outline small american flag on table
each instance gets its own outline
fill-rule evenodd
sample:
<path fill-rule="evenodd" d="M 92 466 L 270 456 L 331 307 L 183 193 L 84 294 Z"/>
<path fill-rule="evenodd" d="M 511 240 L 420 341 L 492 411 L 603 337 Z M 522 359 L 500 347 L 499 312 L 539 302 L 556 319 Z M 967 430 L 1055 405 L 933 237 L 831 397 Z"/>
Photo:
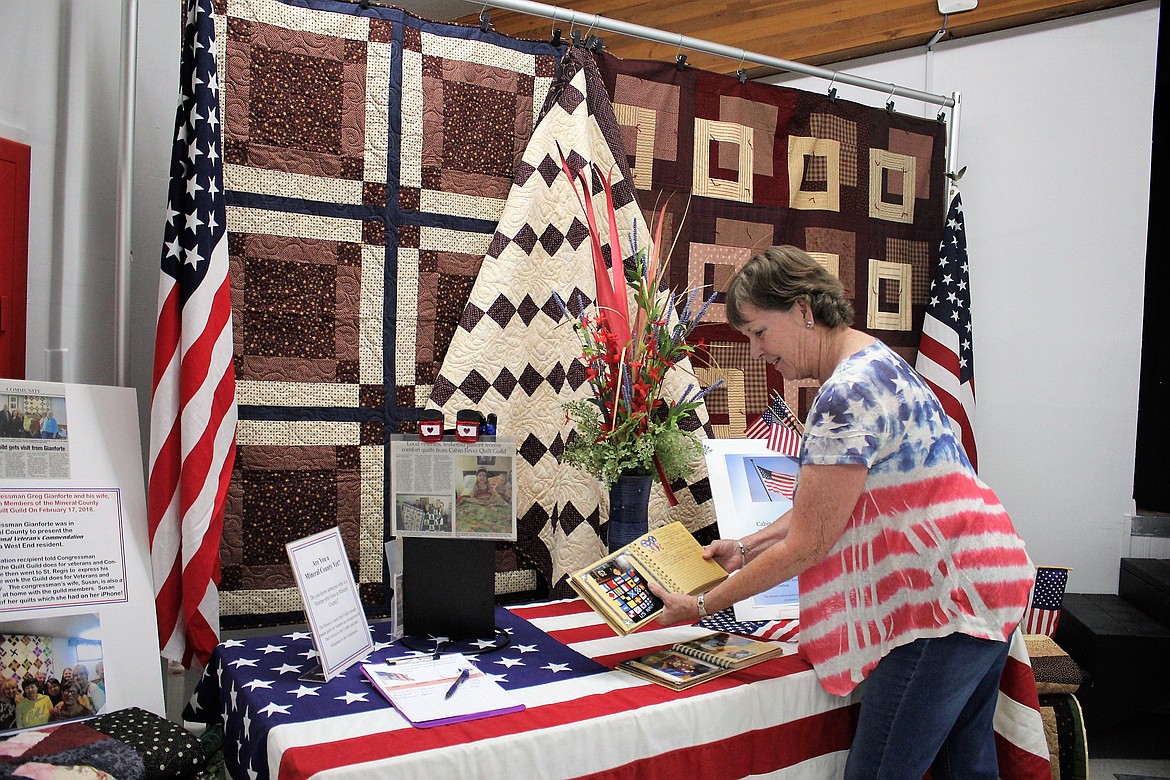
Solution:
<path fill-rule="evenodd" d="M 766 620 L 762 621 L 736 621 L 733 608 L 729 607 L 700 621 L 698 625 L 712 631 L 720 631 L 782 642 L 797 642 L 799 635 L 799 619 Z"/>
<path fill-rule="evenodd" d="M 1030 603 L 1025 613 L 1022 629 L 1025 633 L 1053 636 L 1059 621 L 1064 593 L 1067 585 L 1068 569 L 1059 567 L 1038 567 Z"/>
<path fill-rule="evenodd" d="M 765 439 L 769 449 L 794 457 L 799 455 L 802 425 L 781 396 L 777 394 L 772 403 L 751 426 L 744 431 L 744 438 Z"/>

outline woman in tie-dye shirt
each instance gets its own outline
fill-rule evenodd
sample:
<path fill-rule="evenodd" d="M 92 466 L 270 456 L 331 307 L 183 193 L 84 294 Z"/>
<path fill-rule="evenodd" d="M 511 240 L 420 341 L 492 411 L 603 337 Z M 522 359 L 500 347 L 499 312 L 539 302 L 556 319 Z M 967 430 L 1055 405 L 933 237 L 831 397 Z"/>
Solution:
<path fill-rule="evenodd" d="M 698 597 L 658 592 L 667 604 L 660 623 L 691 622 L 800 574 L 800 648 L 828 692 L 844 696 L 866 679 L 858 726 L 846 768 L 846 778 L 919 778 L 931 767 L 935 778 L 998 777 L 992 720 L 1010 635 L 1022 617 L 1035 572 L 1007 514 L 992 491 L 975 474 L 932 391 L 900 356 L 871 336 L 851 327 L 853 311 L 840 282 L 801 249 L 775 246 L 750 261 L 729 283 L 726 308 L 729 323 L 748 338 L 752 355 L 772 364 L 788 380 L 816 379 L 821 386 L 808 415 L 800 453 L 801 475 L 791 510 L 764 529 L 739 540 L 716 540 L 705 554 L 738 574 Z"/>

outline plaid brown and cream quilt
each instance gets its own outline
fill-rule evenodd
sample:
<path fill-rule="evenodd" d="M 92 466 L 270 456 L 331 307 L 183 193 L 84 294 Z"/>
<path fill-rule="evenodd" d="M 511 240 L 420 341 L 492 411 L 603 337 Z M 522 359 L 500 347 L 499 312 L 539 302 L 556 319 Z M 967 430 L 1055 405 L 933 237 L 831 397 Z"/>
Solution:
<path fill-rule="evenodd" d="M 383 582 L 387 434 L 410 430 L 430 391 L 504 206 L 516 167 L 553 78 L 559 51 L 549 43 L 521 41 L 474 27 L 429 22 L 400 10 L 327 1 L 219 0 L 216 11 L 235 335 L 235 362 L 240 410 L 238 458 L 230 487 L 222 548 L 221 612 L 225 626 L 274 622 L 302 609 L 284 551 L 285 542 L 337 525 L 342 530 L 363 601 L 372 614 L 388 602 Z"/>
<path fill-rule="evenodd" d="M 605 503 L 601 487 L 555 461 L 568 430 L 558 404 L 584 390 L 572 359 L 579 351 L 549 294 L 593 293 L 591 267 L 572 259 L 584 240 L 576 203 L 555 161 L 555 143 L 619 170 L 620 222 L 646 239 L 644 216 L 666 201 L 673 287 L 721 286 L 752 253 L 775 243 L 799 244 L 839 274 L 855 298 L 859 324 L 912 359 L 918 338 L 932 254 L 942 233 L 944 125 L 812 94 L 664 64 L 589 57 L 545 42 L 517 40 L 476 27 L 430 22 L 398 9 L 324 0 L 216 0 L 216 23 L 240 425 L 222 547 L 221 615 L 225 627 L 281 622 L 302 609 L 283 548 L 287 541 L 339 525 L 368 614 L 377 615 L 388 601 L 382 553 L 389 516 L 386 501 L 388 434 L 413 432 L 421 408 L 443 408 L 450 427 L 459 408 L 498 414 L 501 436 L 517 439 L 519 540 L 501 547 L 501 568 L 535 569 L 541 590 L 560 595 L 564 574 L 600 555 Z M 727 386 L 707 396 L 712 433 L 737 437 L 776 389 L 802 414 L 813 392 L 749 360 L 745 343 L 723 323 L 715 305 L 694 372 L 705 385 L 723 377 Z M 703 537 L 715 530 L 704 471 L 699 463 L 693 485 L 676 485 L 681 504 L 668 512 Z M 654 523 L 667 519 L 666 503 L 658 493 L 652 503 Z"/>

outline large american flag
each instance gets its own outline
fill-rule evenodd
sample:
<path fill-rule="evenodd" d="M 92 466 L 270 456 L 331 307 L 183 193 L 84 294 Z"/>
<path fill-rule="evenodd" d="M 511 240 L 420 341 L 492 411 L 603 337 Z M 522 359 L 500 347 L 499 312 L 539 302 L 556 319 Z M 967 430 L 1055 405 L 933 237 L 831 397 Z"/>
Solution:
<path fill-rule="evenodd" d="M 799 455 L 802 426 L 796 416 L 787 405 L 782 396 L 777 393 L 772 403 L 745 431 L 744 438 L 766 439 L 768 448 L 786 455 L 795 456 Z"/>
<path fill-rule="evenodd" d="M 180 95 L 173 146 L 159 293 L 159 311 L 154 358 L 148 498 L 148 523 L 162 656 L 190 667 L 193 659 L 205 666 L 219 638 L 219 553 L 225 496 L 234 458 L 237 413 L 232 355 L 232 329 L 219 122 L 218 88 L 211 0 L 187 0 L 180 72 Z"/>
<path fill-rule="evenodd" d="M 973 467 L 978 468 L 976 444 L 974 436 L 975 410 L 975 383 L 973 365 L 972 330 L 967 248 L 960 194 L 956 192 L 951 202 L 937 262 L 933 270 L 916 367 L 939 399 Z"/>
<path fill-rule="evenodd" d="M 612 669 L 619 661 L 709 633 L 713 626 L 651 627 L 620 637 L 580 599 L 497 608 L 497 628 L 510 640 L 505 648 L 475 657 L 477 665 L 527 708 L 523 711 L 436 728 L 413 729 L 370 687 L 356 666 L 325 684 L 300 679 L 316 656 L 307 631 L 225 641 L 216 651 L 183 717 L 188 720 L 217 725 L 223 729 L 223 754 L 230 776 L 260 780 L 308 780 L 428 777 L 476 780 L 483 777 L 744 777 L 829 778 L 842 776 L 862 689 L 842 698 L 825 693 L 806 661 L 792 648 L 783 656 L 681 692 Z M 1032 671 L 1021 636 L 1016 632 L 1002 680 L 996 720 L 996 744 L 1002 777 L 1035 780 L 1050 778 L 1048 754 Z M 372 625 L 376 642 L 372 662 L 431 648 L 388 641 L 388 624 Z M 749 703 L 777 701 L 785 706 L 756 707 Z M 773 638 L 793 640 L 791 629 Z M 796 627 L 775 620 L 769 626 Z"/>

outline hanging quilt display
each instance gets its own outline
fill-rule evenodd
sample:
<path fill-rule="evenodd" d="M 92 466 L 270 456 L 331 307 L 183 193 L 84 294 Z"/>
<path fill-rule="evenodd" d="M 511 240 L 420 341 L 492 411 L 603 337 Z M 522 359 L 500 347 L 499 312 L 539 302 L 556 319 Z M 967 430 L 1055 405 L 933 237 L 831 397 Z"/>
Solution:
<path fill-rule="evenodd" d="M 239 414 L 237 461 L 229 488 L 221 552 L 221 616 L 226 628 L 285 622 L 301 611 L 283 543 L 337 525 L 341 530 L 367 614 L 378 615 L 390 596 L 383 581 L 389 434 L 414 432 L 421 409 L 443 408 L 449 428 L 461 408 L 497 413 L 500 435 L 517 439 L 519 540 L 502 548 L 502 568 L 532 568 L 550 595 L 562 594 L 563 574 L 601 554 L 602 486 L 555 461 L 568 429 L 558 405 L 582 386 L 571 370 L 575 346 L 567 322 L 556 329 L 551 289 L 592 293 L 590 270 L 542 270 L 536 259 L 563 258 L 584 236 L 557 221 L 577 207 L 559 169 L 544 162 L 559 138 L 591 161 L 613 160 L 624 187 L 623 235 L 666 202 L 672 288 L 719 287 L 755 252 L 779 242 L 802 246 L 841 276 L 858 312 L 858 324 L 913 360 L 934 247 L 942 233 L 945 128 L 938 122 L 666 64 L 571 56 L 557 79 L 564 46 L 514 39 L 476 27 L 430 22 L 397 9 L 326 0 L 217 0 L 215 8 Z M 703 384 L 727 383 L 707 396 L 711 434 L 738 437 L 776 390 L 803 416 L 811 390 L 748 358 L 746 343 L 723 322 L 718 300 L 695 335 L 705 341 L 693 370 Z M 676 487 L 681 504 L 669 511 L 703 539 L 715 534 L 704 470 Z M 551 89 L 549 134 L 533 134 Z M 538 185 L 546 213 L 531 212 Z M 659 493 L 651 505 L 658 518 L 666 511 Z"/>
<path fill-rule="evenodd" d="M 554 294 L 578 313 L 597 292 L 584 212 L 560 163 L 562 155 L 575 170 L 591 164 L 611 173 L 617 232 L 621 246 L 615 255 L 608 240 L 602 239 L 609 256 L 633 269 L 632 246 L 648 246 L 650 232 L 640 211 L 620 141 L 619 126 L 592 57 L 577 46 L 567 53 L 547 106 L 518 167 L 515 184 L 430 398 L 449 417 L 458 409 L 473 406 L 498 415 L 500 430 L 518 439 L 518 551 L 524 563 L 535 567 L 554 596 L 573 597 L 565 576 L 590 564 L 604 554 L 606 534 L 601 525 L 609 515 L 605 487 L 596 479 L 558 461 L 573 426 L 561 406 L 565 400 L 589 396 L 579 341 Z M 714 520 L 705 465 L 697 459 L 690 480 L 672 484 L 678 504 L 670 508 L 660 484 L 655 483 L 651 497 L 651 527 L 677 519 L 693 530 L 710 527 Z M 700 385 L 686 360 L 671 370 L 664 385 L 668 397 L 680 398 L 690 384 L 692 396 Z M 603 209 L 602 183 L 593 175 L 594 208 Z M 599 226 L 606 225 L 604 212 L 598 213 Z"/>
<path fill-rule="evenodd" d="M 225 627 L 273 623 L 293 617 L 302 609 L 284 551 L 285 542 L 337 525 L 342 533 L 363 601 L 372 616 L 385 609 L 388 593 L 383 584 L 387 434 L 414 429 L 504 207 L 515 169 L 552 81 L 560 50 L 545 42 L 521 41 L 474 27 L 428 22 L 397 9 L 323 0 L 218 0 L 216 24 L 239 410 L 238 455 L 229 490 L 222 545 L 221 615 Z"/>
<path fill-rule="evenodd" d="M 597 59 L 622 132 L 623 145 L 643 209 L 667 203 L 667 245 L 673 245 L 670 286 L 720 289 L 750 257 L 772 245 L 791 244 L 806 250 L 841 279 L 856 311 L 855 326 L 884 341 L 914 365 L 933 262 L 942 233 L 945 208 L 945 127 L 943 122 L 860 105 L 824 94 L 759 83 L 662 62 L 621 60 L 605 54 Z M 783 392 L 788 405 L 804 420 L 816 388 L 813 380 L 785 383 L 774 369 L 750 358 L 745 340 L 727 325 L 719 298 L 694 334 L 705 342 L 699 373 L 707 385 L 722 377 L 726 384 L 705 398 L 715 437 L 738 437 L 766 406 L 771 392 Z"/>

